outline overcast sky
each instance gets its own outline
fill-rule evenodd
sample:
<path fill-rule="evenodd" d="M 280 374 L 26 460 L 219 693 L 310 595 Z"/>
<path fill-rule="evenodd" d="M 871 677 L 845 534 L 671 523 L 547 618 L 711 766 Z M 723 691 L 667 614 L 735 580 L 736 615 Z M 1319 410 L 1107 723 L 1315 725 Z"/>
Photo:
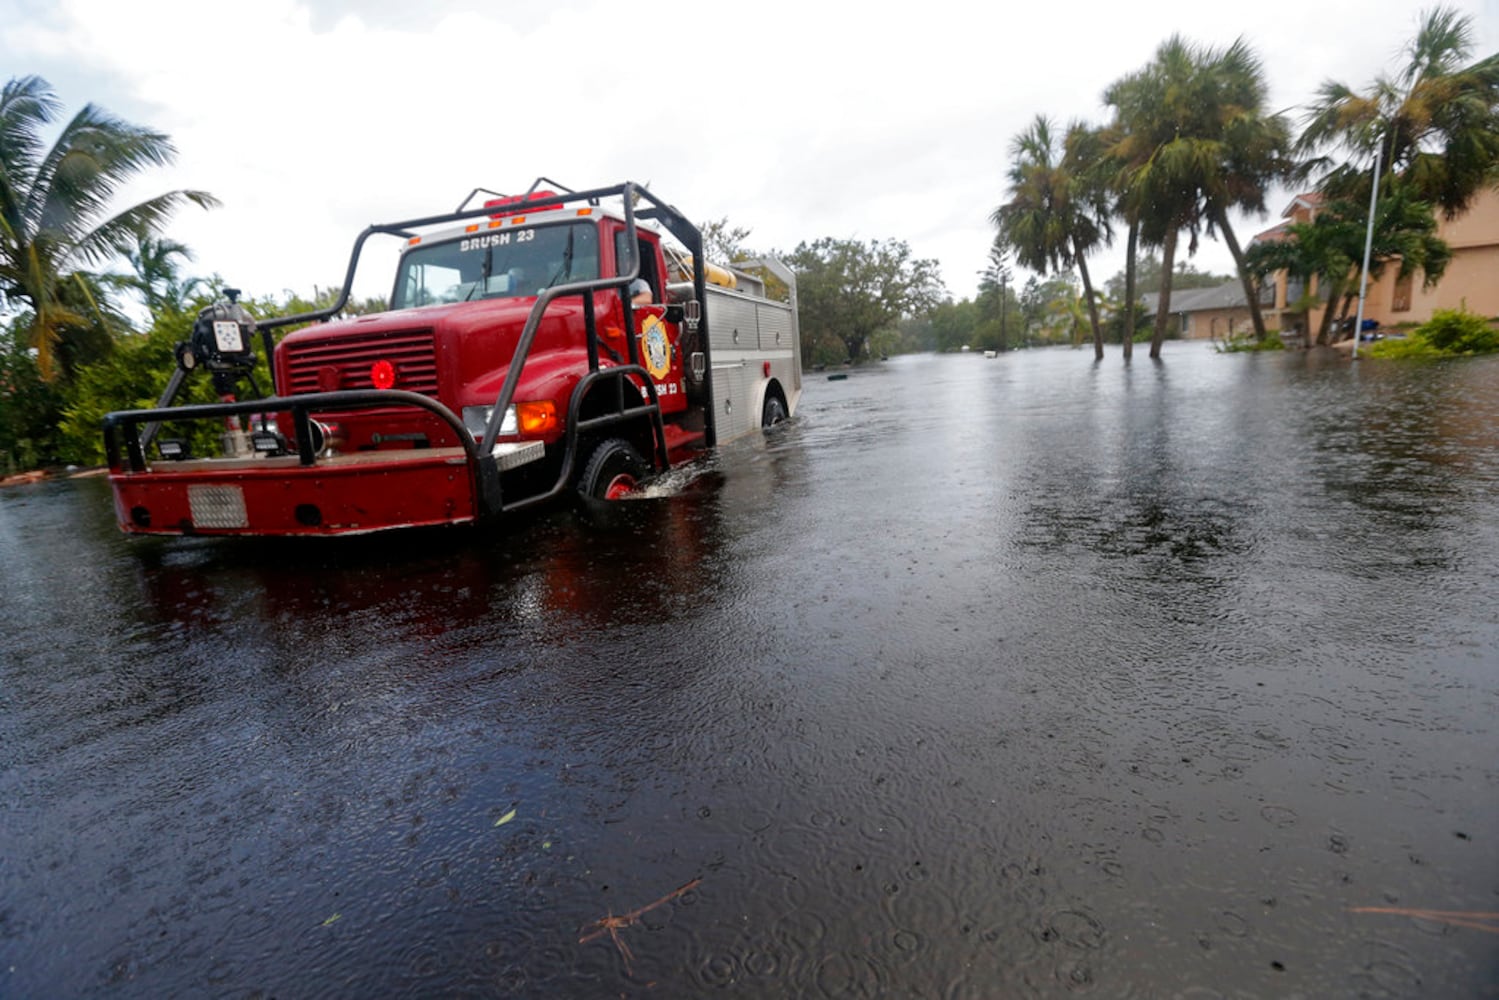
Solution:
<path fill-rule="evenodd" d="M 170 135 L 180 153 L 174 168 L 151 172 L 132 197 L 183 187 L 209 191 L 224 203 L 218 210 L 183 209 L 168 233 L 195 250 L 189 273 L 217 273 L 253 297 L 339 284 L 353 240 L 367 224 L 452 210 L 475 186 L 518 192 L 542 174 L 578 190 L 633 179 L 699 222 L 723 217 L 752 231 L 751 247 L 786 250 L 817 237 L 904 239 L 917 256 L 937 259 L 953 296 L 972 297 L 993 236 L 987 216 L 1004 199 L 1008 144 L 1038 114 L 1103 122 L 1102 92 L 1110 82 L 1143 65 L 1170 33 L 1218 47 L 1244 35 L 1264 61 L 1273 108 L 1297 109 L 1329 77 L 1360 88 L 1397 64 L 1415 29 L 1418 7 L 1401 0 L 1271 0 L 1250 4 L 1179 2 L 1140 4 L 1070 0 L 1017 4 L 938 0 L 896 5 L 766 1 L 748 3 L 410 0 L 0 0 L 0 62 L 8 77 L 36 73 L 50 81 L 70 114 L 87 101 Z M 1477 56 L 1499 51 L 1499 0 L 1464 0 L 1454 6 L 1472 15 Z M 1228 271 L 1232 263 L 1221 244 L 1208 242 L 1194 261 L 1203 269 Z M 359 294 L 387 293 L 389 274 L 360 272 Z M 1117 248 L 1092 263 L 1099 282 L 1123 266 Z M 1244 237 L 1272 224 L 1285 199 L 1277 194 L 1271 217 L 1243 222 Z"/>

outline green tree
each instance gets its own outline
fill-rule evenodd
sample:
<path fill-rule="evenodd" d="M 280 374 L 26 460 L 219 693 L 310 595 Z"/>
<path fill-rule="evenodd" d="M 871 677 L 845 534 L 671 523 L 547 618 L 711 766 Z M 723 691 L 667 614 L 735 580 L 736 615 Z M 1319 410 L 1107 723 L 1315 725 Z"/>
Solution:
<path fill-rule="evenodd" d="M 731 225 L 726 217 L 702 223 L 699 227 L 703 242 L 704 254 L 708 260 L 721 263 L 730 264 L 757 255 L 744 244 L 753 230 Z"/>
<path fill-rule="evenodd" d="M 802 243 L 783 259 L 796 271 L 804 360 L 810 361 L 820 341 L 830 338 L 841 344 L 849 361 L 858 361 L 865 353 L 869 338 L 878 331 L 894 328 L 902 317 L 925 313 L 937 304 L 942 292 L 936 260 L 914 258 L 907 243 L 897 240 L 872 240 L 865 243 L 856 240 L 827 238 Z"/>
<path fill-rule="evenodd" d="M 1019 304 L 1025 346 L 1071 340 L 1071 309 L 1080 299 L 1071 272 L 1065 271 L 1045 280 L 1033 276 L 1027 282 L 1019 296 Z"/>
<path fill-rule="evenodd" d="M 980 315 L 992 315 L 998 329 L 994 350 L 1004 351 L 1009 349 L 1008 328 L 1007 320 L 1012 313 L 1008 306 L 1013 298 L 1013 275 L 1008 263 L 1008 246 L 997 237 L 989 252 L 989 264 L 980 274 L 978 302 L 981 308 L 987 307 L 991 311 Z"/>
<path fill-rule="evenodd" d="M 931 311 L 930 318 L 933 341 L 933 349 L 944 352 L 960 351 L 965 345 L 972 346 L 978 339 L 977 333 L 980 321 L 981 308 L 978 303 L 965 299 L 955 302 L 949 299 L 936 305 Z"/>
<path fill-rule="evenodd" d="M 55 423 L 62 401 L 60 386 L 42 380 L 31 352 L 26 346 L 26 333 L 19 327 L 13 324 L 0 330 L 0 477 L 57 462 L 59 453 Z"/>
<path fill-rule="evenodd" d="M 1406 48 L 1406 63 L 1394 77 L 1382 74 L 1362 93 L 1331 79 L 1323 83 L 1304 120 L 1298 148 L 1304 154 L 1324 153 L 1307 164 L 1307 175 L 1321 173 L 1319 189 L 1327 203 L 1311 224 L 1291 227 L 1292 246 L 1273 244 L 1257 254 L 1261 269 L 1278 260 L 1297 276 L 1318 275 L 1329 298 L 1316 341 L 1328 343 L 1335 313 L 1345 316 L 1358 291 L 1355 277 L 1363 257 L 1362 236 L 1372 224 L 1370 275 L 1377 278 L 1393 255 L 1399 255 L 1401 276 L 1420 270 L 1428 287 L 1441 276 L 1451 252 L 1435 235 L 1435 213 L 1439 209 L 1450 219 L 1464 212 L 1483 188 L 1499 185 L 1499 53 L 1473 62 L 1471 20 L 1449 8 L 1435 8 L 1422 12 L 1417 33 Z M 1380 163 L 1379 204 L 1367 215 L 1373 177 L 1370 162 Z"/>
<path fill-rule="evenodd" d="M 56 348 L 64 327 L 86 325 L 80 299 L 88 306 L 98 304 L 92 295 L 80 294 L 69 301 L 65 288 L 80 289 L 74 276 L 87 273 L 122 251 L 138 233 L 157 234 L 173 211 L 188 202 L 211 208 L 217 202 L 203 191 L 174 190 L 111 214 L 111 201 L 122 186 L 148 167 L 168 164 L 176 154 L 166 135 L 128 123 L 89 103 L 66 123 L 50 147 L 43 137 L 60 112 L 60 103 L 46 82 L 37 76 L 11 79 L 0 93 L 0 291 L 31 308 L 30 336 L 42 377 L 52 379 L 57 373 Z M 95 308 L 95 319 L 105 315 Z"/>
<path fill-rule="evenodd" d="M 196 316 L 190 312 L 166 310 L 158 314 L 147 334 L 123 337 L 114 352 L 79 369 L 71 386 L 70 401 L 63 411 L 58 427 L 62 450 L 69 460 L 85 464 L 100 464 L 103 460 L 102 420 L 106 413 L 118 410 L 154 407 L 176 367 L 175 344 L 189 338 Z M 214 402 L 217 398 L 207 377 L 188 380 L 177 400 L 177 404 Z M 214 431 L 207 423 L 201 422 L 191 428 L 201 435 Z"/>
<path fill-rule="evenodd" d="M 1412 198 L 1432 204 L 1451 218 L 1468 209 L 1478 192 L 1499 182 L 1499 53 L 1468 63 L 1473 50 L 1471 18 L 1441 6 L 1421 13 L 1417 34 L 1406 47 L 1407 62 L 1396 76 L 1379 75 L 1368 89 L 1359 93 L 1340 81 L 1324 81 L 1304 121 L 1298 148 L 1307 155 L 1319 150 L 1339 150 L 1349 158 L 1342 163 L 1326 155 L 1310 162 L 1310 172 L 1324 171 L 1320 189 L 1333 198 L 1367 204 L 1371 179 L 1368 167 L 1378 147 L 1382 152 L 1382 188 L 1407 187 Z"/>
<path fill-rule="evenodd" d="M 1115 109 L 1115 119 L 1107 133 L 1122 213 L 1147 244 L 1162 247 L 1162 279 L 1151 356 L 1158 358 L 1168 319 L 1179 233 L 1189 234 L 1188 254 L 1195 253 L 1201 232 L 1221 231 L 1236 263 L 1259 337 L 1263 337 L 1257 290 L 1228 217 L 1229 208 L 1263 212 L 1267 187 L 1288 172 L 1288 129 L 1281 117 L 1264 113 L 1266 89 L 1259 61 L 1242 39 L 1223 49 L 1198 47 L 1175 35 L 1160 46 L 1151 64 L 1111 85 L 1104 100 Z M 1127 263 L 1126 287 L 1132 300 L 1134 293 Z"/>
<path fill-rule="evenodd" d="M 56 286 L 54 292 L 58 309 L 69 317 L 55 332 L 52 356 L 55 370 L 69 377 L 83 364 L 106 355 L 112 350 L 117 332 L 129 330 L 130 320 L 115 307 L 109 296 L 111 284 L 108 276 L 76 271 Z M 40 352 L 36 350 L 38 314 L 33 310 L 25 308 L 14 320 L 16 328 L 23 333 L 44 380 L 66 383 L 68 379 L 48 378 L 41 365 Z"/>
<path fill-rule="evenodd" d="M 1207 100 L 1217 101 L 1207 121 L 1209 133 L 1200 139 L 1204 168 L 1201 187 L 1207 221 L 1206 234 L 1220 233 L 1234 261 L 1250 314 L 1256 342 L 1263 342 L 1267 333 L 1262 311 L 1257 277 L 1247 264 L 1245 251 L 1230 223 L 1230 209 L 1262 217 L 1267 214 L 1266 195 L 1275 184 L 1290 179 L 1296 168 L 1290 153 L 1290 126 L 1283 115 L 1269 113 L 1266 108 L 1268 90 L 1261 61 L 1241 39 L 1219 54 L 1208 70 L 1213 79 Z"/>
<path fill-rule="evenodd" d="M 183 244 L 172 239 L 155 237 L 145 233 L 135 233 L 133 246 L 125 248 L 123 252 L 132 274 L 119 277 L 116 283 L 139 294 L 144 304 L 153 316 L 168 311 L 186 311 L 193 297 L 210 291 L 208 280 L 198 277 L 182 277 L 181 262 L 192 260 L 191 251 Z"/>
<path fill-rule="evenodd" d="M 1093 326 L 1096 358 L 1103 357 L 1102 333 L 1086 261 L 1088 253 L 1112 239 L 1108 221 L 1108 196 L 1097 167 L 1101 151 L 1099 135 L 1080 123 L 1070 125 L 1065 137 L 1056 135 L 1053 123 L 1045 115 L 1038 115 L 1029 127 L 1011 141 L 1010 154 L 1014 161 L 1009 171 L 1009 199 L 991 214 L 1001 245 L 1013 249 L 1018 263 L 1042 275 L 1076 267 L 1081 276 Z"/>
<path fill-rule="evenodd" d="M 1049 305 L 1050 313 L 1047 322 L 1047 328 L 1062 333 L 1062 342 L 1068 343 L 1075 348 L 1081 346 L 1090 331 L 1089 322 L 1089 311 L 1082 296 L 1075 294 L 1067 298 L 1055 300 Z"/>
<path fill-rule="evenodd" d="M 1142 229 L 1156 206 L 1147 182 L 1154 178 L 1150 168 L 1155 149 L 1148 131 L 1149 115 L 1154 112 L 1156 105 L 1147 88 L 1148 80 L 1143 70 L 1112 83 L 1104 93 L 1104 102 L 1114 108 L 1113 120 L 1102 131 L 1103 156 L 1100 168 L 1108 172 L 1114 197 L 1114 213 L 1126 223 L 1125 276 L 1122 303 L 1126 329 L 1119 330 L 1124 360 L 1131 361 L 1134 326 L 1130 322 L 1140 295 L 1137 285 L 1137 255 Z"/>

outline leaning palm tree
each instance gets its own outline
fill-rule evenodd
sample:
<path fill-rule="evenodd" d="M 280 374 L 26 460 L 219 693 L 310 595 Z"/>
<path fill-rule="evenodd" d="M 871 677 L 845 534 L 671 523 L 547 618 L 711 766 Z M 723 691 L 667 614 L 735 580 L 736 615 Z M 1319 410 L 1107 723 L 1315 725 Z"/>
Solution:
<path fill-rule="evenodd" d="M 1098 246 L 1107 244 L 1112 236 L 1108 223 L 1108 201 L 1097 172 L 1090 168 L 1097 160 L 1097 136 L 1079 122 L 1070 125 L 1065 136 L 1056 136 L 1051 119 L 1039 114 L 1029 127 L 1011 141 L 1010 152 L 1015 161 L 1008 173 L 1010 200 L 998 207 L 990 216 L 998 231 L 998 243 L 1014 250 L 1017 262 L 1043 275 L 1078 268 L 1090 310 L 1096 358 L 1103 358 L 1102 332 L 1085 257 Z"/>
<path fill-rule="evenodd" d="M 1321 189 L 1330 196 L 1367 202 L 1371 179 L 1366 166 L 1379 148 L 1383 160 L 1381 188 L 1397 183 L 1407 186 L 1416 199 L 1434 204 L 1450 219 L 1466 211 L 1480 190 L 1499 184 L 1499 53 L 1469 63 L 1473 47 L 1472 18 L 1441 6 L 1421 13 L 1417 34 L 1406 48 L 1407 62 L 1396 76 L 1379 75 L 1368 89 L 1360 93 L 1340 81 L 1325 81 L 1307 114 L 1298 146 L 1303 153 L 1340 149 L 1352 162 L 1338 164 L 1328 155 L 1309 162 L 1310 172 L 1324 171 Z"/>
<path fill-rule="evenodd" d="M 1063 141 L 1062 168 L 1069 180 L 1069 189 L 1074 209 L 1075 222 L 1072 228 L 1072 258 L 1079 272 L 1097 361 L 1103 358 L 1103 333 L 1099 315 L 1099 294 L 1093 287 L 1085 259 L 1095 248 L 1112 245 L 1113 195 L 1109 185 L 1110 173 L 1104 152 L 1103 131 L 1075 120 L 1069 126 Z"/>
<path fill-rule="evenodd" d="M 1219 54 L 1211 72 L 1219 84 L 1213 91 L 1219 102 L 1213 117 L 1222 131 L 1207 140 L 1217 146 L 1203 162 L 1207 169 L 1202 181 L 1208 235 L 1220 233 L 1234 260 L 1246 298 L 1256 340 L 1263 340 L 1266 334 L 1257 281 L 1247 263 L 1245 253 L 1230 223 L 1230 209 L 1263 217 L 1267 213 L 1266 194 L 1275 183 L 1290 179 L 1296 168 L 1290 156 L 1290 127 L 1284 116 L 1265 112 L 1267 88 L 1261 61 L 1240 39 Z"/>
<path fill-rule="evenodd" d="M 1336 81 L 1325 81 L 1305 118 L 1298 148 L 1308 154 L 1322 150 L 1325 154 L 1308 162 L 1306 175 L 1322 174 L 1317 188 L 1331 204 L 1368 205 L 1374 179 L 1368 163 L 1379 163 L 1378 191 L 1382 202 L 1365 219 L 1373 235 L 1370 276 L 1380 271 L 1384 254 L 1402 254 L 1402 274 L 1406 274 L 1405 254 L 1414 262 L 1428 257 L 1440 267 L 1420 265 L 1429 283 L 1439 277 L 1445 260 L 1422 245 L 1423 239 L 1436 237 L 1419 231 L 1417 214 L 1427 212 L 1434 232 L 1436 209 L 1450 219 L 1462 214 L 1484 188 L 1499 188 L 1499 53 L 1469 63 L 1473 49 L 1471 19 L 1447 7 L 1422 12 L 1417 33 L 1406 49 L 1406 65 L 1394 76 L 1381 74 L 1364 93 Z M 1382 241 L 1385 229 L 1418 230 L 1414 242 Z M 1325 343 L 1337 296 L 1330 298 L 1318 340 Z"/>
<path fill-rule="evenodd" d="M 64 295 L 64 285 L 87 285 L 82 277 L 120 252 L 140 233 L 157 234 L 173 211 L 187 201 L 208 208 L 218 203 L 209 195 L 200 191 L 175 190 L 114 213 L 110 203 L 121 186 L 146 168 L 170 163 L 176 152 L 164 134 L 130 124 L 91 104 L 78 111 L 49 146 L 44 137 L 62 108 L 50 86 L 38 76 L 11 79 L 0 93 L 0 290 L 31 307 L 31 343 L 37 352 L 37 364 L 45 379 L 56 377 L 56 347 L 65 328 L 88 324 L 76 302 L 91 303 L 91 295 Z"/>

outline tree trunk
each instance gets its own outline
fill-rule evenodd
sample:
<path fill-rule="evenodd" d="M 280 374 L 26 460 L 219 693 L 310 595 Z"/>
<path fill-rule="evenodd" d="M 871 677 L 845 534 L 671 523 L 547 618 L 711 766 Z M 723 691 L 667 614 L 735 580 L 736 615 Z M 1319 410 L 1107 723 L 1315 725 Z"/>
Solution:
<path fill-rule="evenodd" d="M 1177 230 L 1173 226 L 1166 234 L 1162 249 L 1162 273 L 1154 329 L 1149 354 L 1152 359 L 1159 359 L 1170 315 L 1169 307 L 1174 268 L 1174 256 L 1177 240 Z"/>
<path fill-rule="evenodd" d="M 1095 360 L 1103 360 L 1104 354 L 1102 329 L 1100 324 L 1097 305 L 1093 292 L 1089 274 L 1084 257 L 1081 252 L 1076 252 L 1076 258 L 1088 309 L 1095 351 Z"/>
<path fill-rule="evenodd" d="M 1262 343 L 1266 335 L 1266 330 L 1255 282 L 1246 267 L 1242 249 L 1229 223 L 1226 210 L 1220 206 L 1216 213 L 1216 221 L 1233 258 L 1245 293 L 1256 341 Z"/>
<path fill-rule="evenodd" d="M 1132 355 L 1135 316 L 1134 314 L 1136 294 L 1136 253 L 1138 238 L 1138 221 L 1131 221 L 1128 233 L 1126 250 L 1125 311 L 1122 341 L 1123 357 L 1126 362 L 1131 361 Z"/>
<path fill-rule="evenodd" d="M 1344 280 L 1333 281 L 1329 279 L 1328 297 L 1327 304 L 1320 322 L 1317 337 L 1315 342 L 1317 346 L 1326 346 L 1330 344 L 1330 335 L 1334 317 L 1343 294 Z"/>

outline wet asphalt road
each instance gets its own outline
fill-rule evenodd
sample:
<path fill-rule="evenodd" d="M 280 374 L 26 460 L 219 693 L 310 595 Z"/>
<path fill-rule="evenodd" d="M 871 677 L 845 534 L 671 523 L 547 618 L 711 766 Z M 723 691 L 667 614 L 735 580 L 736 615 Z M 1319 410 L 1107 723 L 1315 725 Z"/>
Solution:
<path fill-rule="evenodd" d="M 102 480 L 53 481 L 0 494 L 0 996 L 641 996 L 1499 996 L 1499 936 L 1470 914 L 1499 912 L 1499 358 L 1421 367 L 1294 356 L 1224 356 L 1176 343 L 1160 365 L 1073 352 L 899 358 L 833 383 L 811 372 L 796 423 L 675 477 L 653 496 L 582 516 L 564 510 L 499 530 L 313 545 L 130 541 L 118 535 Z"/>

